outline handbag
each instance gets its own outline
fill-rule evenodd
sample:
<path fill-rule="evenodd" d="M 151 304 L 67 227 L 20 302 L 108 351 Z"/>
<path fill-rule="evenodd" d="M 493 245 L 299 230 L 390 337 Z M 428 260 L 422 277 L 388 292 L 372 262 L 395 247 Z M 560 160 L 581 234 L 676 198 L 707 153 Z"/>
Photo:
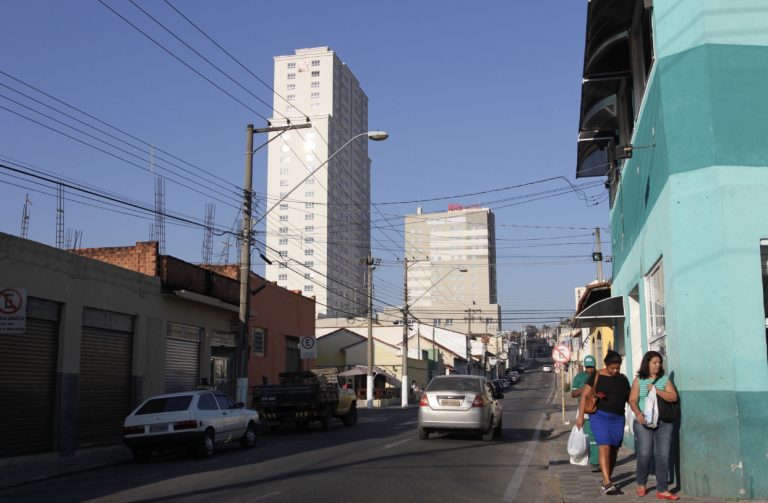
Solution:
<path fill-rule="evenodd" d="M 594 384 L 590 393 L 586 397 L 584 408 L 584 413 L 589 414 L 594 414 L 597 410 L 597 405 L 598 397 L 596 393 L 596 388 L 599 377 L 599 372 L 597 372 Z"/>
<path fill-rule="evenodd" d="M 680 407 L 679 400 L 672 402 L 665 401 L 661 396 L 657 396 L 658 419 L 662 422 L 671 423 L 677 421 L 680 417 Z M 658 379 L 658 378 L 654 381 L 654 385 Z"/>

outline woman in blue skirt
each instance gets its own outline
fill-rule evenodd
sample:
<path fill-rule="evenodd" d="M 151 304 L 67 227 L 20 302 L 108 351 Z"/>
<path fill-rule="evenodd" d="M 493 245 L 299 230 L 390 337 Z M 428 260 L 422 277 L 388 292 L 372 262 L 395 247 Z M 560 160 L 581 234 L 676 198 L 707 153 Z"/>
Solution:
<path fill-rule="evenodd" d="M 616 464 L 618 450 L 622 443 L 625 423 L 625 405 L 628 401 L 631 387 L 628 378 L 619 372 L 622 361 L 621 355 L 614 351 L 608 351 L 604 359 L 605 367 L 592 374 L 585 385 L 580 402 L 576 426 L 581 429 L 584 423 L 584 407 L 588 396 L 594 391 L 598 397 L 597 404 L 597 411 L 590 415 L 592 429 L 598 448 L 599 463 L 602 476 L 601 490 L 603 494 L 614 494 L 619 493 L 618 488 L 611 482 L 611 477 Z"/>

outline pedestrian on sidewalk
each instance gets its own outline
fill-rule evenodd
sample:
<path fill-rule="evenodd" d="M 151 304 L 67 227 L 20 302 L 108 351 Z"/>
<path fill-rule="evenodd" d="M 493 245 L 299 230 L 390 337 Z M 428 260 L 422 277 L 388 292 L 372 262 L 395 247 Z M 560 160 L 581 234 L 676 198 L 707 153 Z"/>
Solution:
<path fill-rule="evenodd" d="M 643 357 L 636 377 L 633 382 L 629 399 L 629 404 L 635 415 L 634 425 L 636 451 L 637 455 L 637 484 L 636 495 L 642 497 L 647 493 L 646 486 L 652 460 L 655 464 L 657 499 L 678 500 L 679 496 L 670 493 L 668 489 L 669 469 L 669 462 L 674 424 L 660 420 L 654 429 L 647 426 L 643 412 L 649 391 L 655 386 L 658 399 L 670 402 L 676 402 L 678 398 L 674 385 L 665 373 L 662 356 L 657 351 L 648 351 Z"/>
<path fill-rule="evenodd" d="M 596 361 L 593 355 L 585 355 L 583 362 L 584 369 L 574 377 L 571 386 L 571 396 L 574 398 L 580 398 L 583 392 L 584 386 L 587 382 L 589 378 L 596 370 Z M 597 446 L 589 419 L 589 415 L 585 413 L 584 416 L 585 420 L 583 430 L 587 437 L 588 447 L 588 461 L 594 472 L 600 471 L 599 466 L 599 459 Z M 579 412 L 577 408 L 577 420 Z"/>
<path fill-rule="evenodd" d="M 609 350 L 604 359 L 605 367 L 599 371 L 592 374 L 585 385 L 581 397 L 576 425 L 580 429 L 584 427 L 584 409 L 587 397 L 594 391 L 598 397 L 596 413 L 590 414 L 591 427 L 597 443 L 600 469 L 602 474 L 601 493 L 606 494 L 615 494 L 620 493 L 619 489 L 612 483 L 611 479 L 616 463 L 619 448 L 622 444 L 625 420 L 624 416 L 625 406 L 629 398 L 630 390 L 630 385 L 627 377 L 619 372 L 622 359 L 618 352 Z"/>

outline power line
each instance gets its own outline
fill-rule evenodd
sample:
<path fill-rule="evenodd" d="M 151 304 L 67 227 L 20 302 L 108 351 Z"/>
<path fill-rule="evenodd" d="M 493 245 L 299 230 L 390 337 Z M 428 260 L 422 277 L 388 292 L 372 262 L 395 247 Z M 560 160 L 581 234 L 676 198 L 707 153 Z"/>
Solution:
<path fill-rule="evenodd" d="M 75 106 L 60 99 L 20 79 L 1 70 L 1 74 L 31 89 L 44 96 L 77 112 L 134 140 L 142 144 L 147 147 L 152 147 L 176 160 L 185 164 L 205 174 L 210 177 L 218 180 L 232 186 L 238 190 L 242 190 L 242 188 L 208 171 L 178 157 L 158 147 L 155 143 L 150 143 L 96 117 Z M 13 88 L 3 85 L 15 92 L 35 101 L 35 99 Z M 44 105 L 55 110 L 61 114 L 69 116 L 65 113 L 46 104 L 39 102 Z"/>
<path fill-rule="evenodd" d="M 122 15 L 113 9 L 102 0 L 98 0 L 103 6 L 112 12 L 126 23 L 162 49 L 168 54 L 181 63 L 200 77 L 229 97 L 267 122 L 269 122 L 269 119 L 227 91 L 197 70 L 187 63 L 141 29 Z"/>

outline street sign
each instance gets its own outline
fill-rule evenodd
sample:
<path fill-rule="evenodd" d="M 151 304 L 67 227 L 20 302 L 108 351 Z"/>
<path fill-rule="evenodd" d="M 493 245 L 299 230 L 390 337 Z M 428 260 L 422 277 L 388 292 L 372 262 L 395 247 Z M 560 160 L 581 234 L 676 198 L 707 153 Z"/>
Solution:
<path fill-rule="evenodd" d="M 300 351 L 300 359 L 307 359 L 316 358 L 317 356 L 316 339 L 313 337 L 300 337 L 299 347 Z"/>
<path fill-rule="evenodd" d="M 27 294 L 27 290 L 23 288 L 0 288 L 0 334 L 21 334 L 25 332 L 26 328 Z"/>
<path fill-rule="evenodd" d="M 552 357 L 556 362 L 563 363 L 569 361 L 571 354 L 570 350 L 566 345 L 560 344 L 555 347 L 552 352 Z"/>

